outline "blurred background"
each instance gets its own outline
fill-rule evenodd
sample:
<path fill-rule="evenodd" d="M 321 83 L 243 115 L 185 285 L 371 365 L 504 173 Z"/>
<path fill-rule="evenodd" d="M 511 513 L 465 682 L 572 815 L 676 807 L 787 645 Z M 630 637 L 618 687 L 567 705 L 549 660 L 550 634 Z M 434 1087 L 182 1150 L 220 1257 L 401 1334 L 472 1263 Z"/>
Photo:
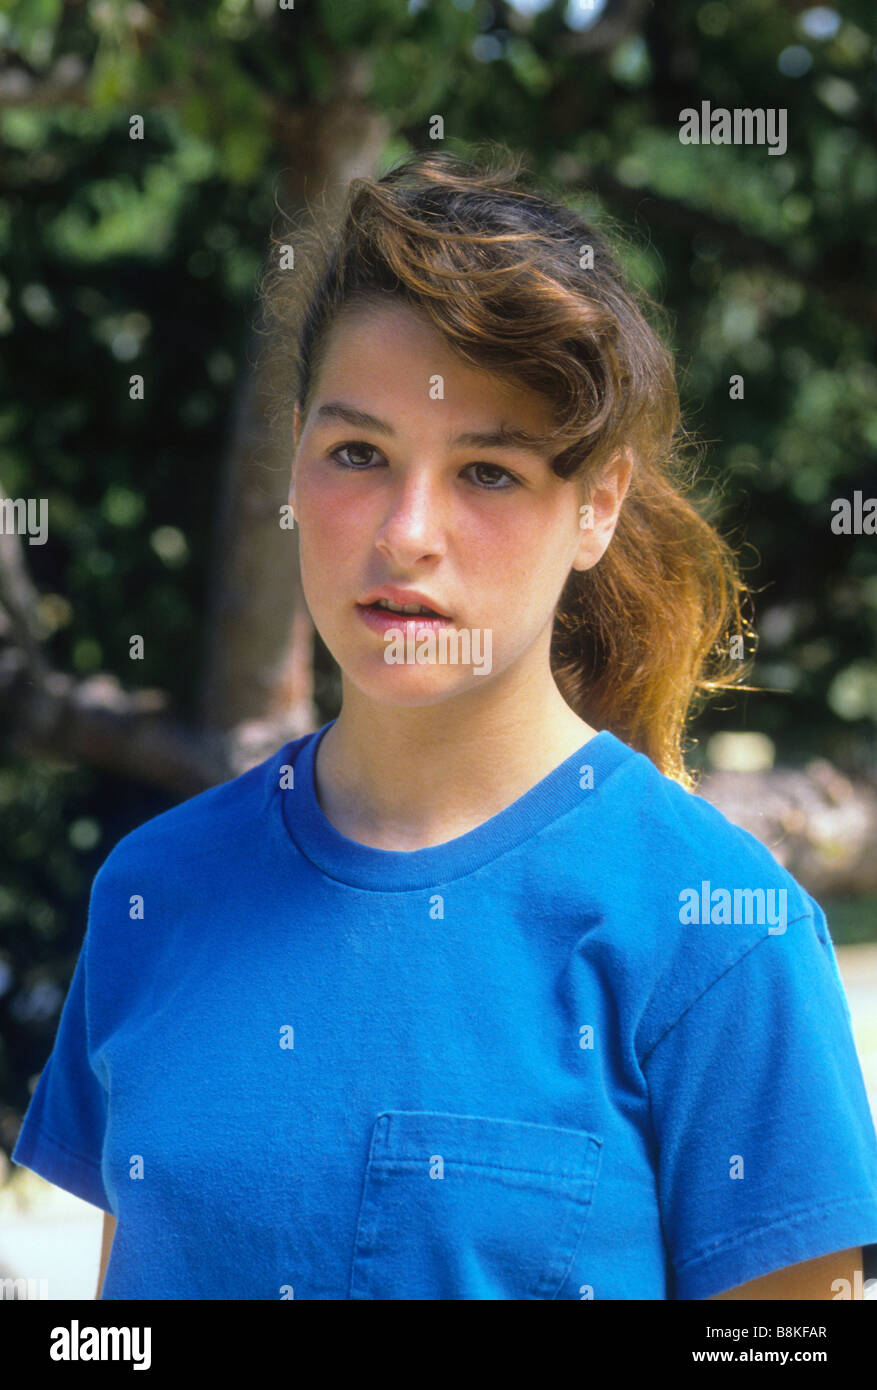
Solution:
<path fill-rule="evenodd" d="M 472 154 L 483 141 L 499 141 L 618 239 L 623 266 L 667 311 L 660 330 L 676 354 L 686 423 L 708 446 L 695 491 L 737 549 L 755 599 L 755 692 L 723 696 L 691 722 L 689 764 L 702 774 L 701 793 L 764 841 L 825 908 L 844 977 L 869 1096 L 877 1110 L 877 535 L 833 532 L 833 500 L 877 496 L 877 373 L 873 355 L 877 310 L 877 71 L 873 0 L 818 7 L 791 0 L 494 0 L 187 0 L 185 5 L 98 0 L 4 0 L 0 14 L 0 418 L 0 497 L 47 499 L 46 543 L 0 533 L 0 1274 L 50 1278 L 50 1297 L 93 1297 L 101 1213 L 6 1161 L 55 1031 L 85 929 L 89 884 L 115 842 L 147 818 L 248 766 L 337 713 L 341 684 L 305 610 L 297 576 L 296 536 L 276 524 L 288 487 L 291 438 L 276 438 L 265 422 L 274 383 L 259 359 L 265 336 L 255 292 L 279 209 L 296 219 L 333 215 L 352 176 L 377 173 L 409 150 L 441 148 Z M 681 145 L 679 112 L 710 105 L 787 110 L 788 147 Z M 744 375 L 745 398 L 731 399 L 729 379 Z M 131 657 L 132 634 L 144 636 L 143 659 Z"/>

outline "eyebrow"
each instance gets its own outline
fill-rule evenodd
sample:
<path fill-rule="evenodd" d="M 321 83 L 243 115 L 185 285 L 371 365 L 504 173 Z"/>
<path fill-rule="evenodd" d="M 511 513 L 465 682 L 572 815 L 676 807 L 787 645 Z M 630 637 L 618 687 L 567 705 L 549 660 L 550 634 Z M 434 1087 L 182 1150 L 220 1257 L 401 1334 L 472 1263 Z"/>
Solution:
<path fill-rule="evenodd" d="M 509 448 L 527 452 L 537 453 L 541 442 L 540 438 L 521 429 L 501 423 L 497 428 L 487 431 L 462 433 L 453 438 L 448 438 L 446 442 L 449 447 Z M 338 401 L 324 403 L 316 412 L 315 420 L 319 422 L 337 420 L 355 427 L 368 429 L 394 437 L 396 432 L 392 426 L 367 412 Z"/>

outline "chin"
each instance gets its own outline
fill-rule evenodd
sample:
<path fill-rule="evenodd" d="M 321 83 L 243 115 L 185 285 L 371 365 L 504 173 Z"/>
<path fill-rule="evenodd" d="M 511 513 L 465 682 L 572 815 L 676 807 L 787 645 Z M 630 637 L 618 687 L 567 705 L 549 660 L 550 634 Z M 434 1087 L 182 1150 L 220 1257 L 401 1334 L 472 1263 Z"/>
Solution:
<path fill-rule="evenodd" d="M 470 679 L 464 682 L 444 679 L 440 673 L 448 668 L 387 666 L 382 663 L 381 675 L 376 675 L 373 670 L 357 672 L 353 667 L 342 667 L 344 678 L 365 696 L 379 704 L 400 707 L 419 707 L 437 704 L 468 692 L 472 683 Z"/>

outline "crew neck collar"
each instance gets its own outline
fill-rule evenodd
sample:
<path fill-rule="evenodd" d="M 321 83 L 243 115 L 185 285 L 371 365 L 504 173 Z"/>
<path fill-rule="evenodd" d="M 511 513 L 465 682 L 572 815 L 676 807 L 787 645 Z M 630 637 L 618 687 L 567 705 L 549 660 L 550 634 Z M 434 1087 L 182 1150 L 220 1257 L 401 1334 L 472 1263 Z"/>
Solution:
<path fill-rule="evenodd" d="M 584 803 L 597 805 L 610 776 L 621 763 L 637 754 L 606 729 L 597 733 L 514 802 L 468 832 L 443 843 L 411 851 L 385 850 L 360 843 L 341 834 L 325 815 L 317 799 L 315 781 L 316 752 L 321 739 L 336 720 L 332 719 L 303 740 L 294 762 L 293 786 L 279 791 L 280 814 L 291 840 L 326 876 L 357 888 L 391 892 L 431 887 L 465 876 L 535 835 L 547 825 Z M 582 787 L 582 767 L 591 767 L 593 787 Z"/>

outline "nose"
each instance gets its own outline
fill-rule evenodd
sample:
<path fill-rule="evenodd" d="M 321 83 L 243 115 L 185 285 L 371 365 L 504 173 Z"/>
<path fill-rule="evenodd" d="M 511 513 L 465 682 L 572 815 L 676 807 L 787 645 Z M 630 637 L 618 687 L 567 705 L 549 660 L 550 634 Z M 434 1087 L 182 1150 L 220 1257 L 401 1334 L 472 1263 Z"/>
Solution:
<path fill-rule="evenodd" d="M 411 475 L 391 488 L 386 514 L 375 535 L 375 544 L 379 548 L 403 561 L 420 558 L 424 555 L 441 554 L 444 550 L 443 527 L 443 509 L 439 494 L 439 484 L 423 471 Z"/>

